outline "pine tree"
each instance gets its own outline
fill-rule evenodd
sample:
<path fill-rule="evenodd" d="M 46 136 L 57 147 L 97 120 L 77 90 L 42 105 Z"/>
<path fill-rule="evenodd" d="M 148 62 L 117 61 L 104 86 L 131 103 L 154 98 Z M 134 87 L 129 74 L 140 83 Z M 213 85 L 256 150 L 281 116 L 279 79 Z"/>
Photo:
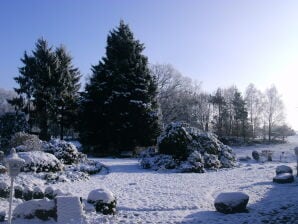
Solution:
<path fill-rule="evenodd" d="M 63 131 L 65 126 L 70 126 L 70 120 L 75 112 L 77 106 L 76 102 L 78 101 L 78 91 L 80 87 L 79 83 L 80 75 L 77 68 L 74 68 L 71 62 L 71 58 L 63 47 L 57 48 L 55 52 L 48 44 L 46 40 L 40 39 L 36 42 L 35 49 L 29 57 L 26 52 L 21 60 L 23 62 L 24 66 L 19 69 L 20 75 L 14 79 L 20 86 L 14 90 L 18 93 L 18 97 L 10 101 L 15 107 L 28 114 L 30 127 L 35 126 L 40 129 L 39 137 L 43 140 L 47 140 L 54 134 L 50 127 L 55 125 L 60 127 L 60 135 L 63 139 Z"/>
<path fill-rule="evenodd" d="M 82 113 L 83 117 L 80 134 L 81 140 L 84 145 L 91 147 L 99 152 L 106 150 L 110 152 L 132 149 L 137 146 L 146 146 L 154 144 L 159 131 L 158 109 L 156 100 L 157 90 L 157 84 L 150 74 L 148 67 L 148 59 L 142 53 L 144 46 L 139 41 L 135 39 L 128 25 L 121 21 L 118 28 L 110 32 L 107 39 L 106 56 L 102 58 L 98 65 L 92 67 L 92 75 L 83 95 L 82 106 L 83 110 Z"/>

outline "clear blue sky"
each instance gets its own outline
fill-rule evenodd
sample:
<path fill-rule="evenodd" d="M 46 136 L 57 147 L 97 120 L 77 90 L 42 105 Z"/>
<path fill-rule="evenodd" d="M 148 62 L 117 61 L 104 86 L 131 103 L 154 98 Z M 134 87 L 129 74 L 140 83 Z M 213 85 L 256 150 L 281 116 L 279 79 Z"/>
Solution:
<path fill-rule="evenodd" d="M 74 57 L 74 63 L 86 77 L 90 73 L 90 69 L 104 54 L 107 32 L 119 24 L 120 18 L 128 23 L 138 39 L 146 45 L 145 53 L 151 63 L 171 63 L 184 75 L 202 82 L 205 90 L 212 91 L 218 86 L 227 87 L 235 83 L 242 91 L 251 82 L 255 83 L 257 87 L 263 90 L 272 84 L 276 84 L 284 99 L 289 117 L 289 122 L 298 129 L 297 111 L 298 99 L 292 97 L 296 91 L 296 78 L 298 74 L 298 1 L 293 0 L 188 0 L 27 0 L 0 0 L 0 87 L 9 89 L 16 85 L 12 78 L 18 74 L 17 68 L 21 65 L 20 59 L 25 50 L 30 51 L 34 48 L 34 43 L 39 37 L 43 37 L 53 45 L 64 44 Z"/>

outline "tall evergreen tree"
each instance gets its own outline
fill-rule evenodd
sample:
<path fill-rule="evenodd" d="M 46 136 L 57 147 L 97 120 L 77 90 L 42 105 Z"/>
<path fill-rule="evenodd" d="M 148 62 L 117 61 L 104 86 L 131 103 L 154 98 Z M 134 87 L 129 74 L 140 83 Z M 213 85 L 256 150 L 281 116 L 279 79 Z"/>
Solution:
<path fill-rule="evenodd" d="M 20 75 L 14 79 L 20 86 L 14 90 L 18 93 L 18 98 L 16 98 L 9 102 L 14 105 L 20 110 L 27 113 L 29 115 L 29 124 L 36 126 L 40 129 L 40 138 L 44 140 L 49 139 L 52 134 L 51 131 L 51 124 L 56 123 L 60 128 L 60 134 L 63 139 L 63 127 L 68 124 L 65 118 L 69 116 L 70 112 L 74 110 L 75 101 L 78 99 L 79 79 L 80 76 L 78 70 L 71 65 L 71 58 L 66 52 L 64 48 L 58 48 L 55 52 L 48 44 L 46 40 L 40 39 L 36 42 L 35 49 L 29 57 L 26 52 L 21 60 L 23 62 L 24 66 L 19 69 Z"/>
<path fill-rule="evenodd" d="M 149 73 L 148 64 L 148 59 L 142 53 L 144 46 L 139 41 L 135 39 L 128 25 L 121 21 L 119 27 L 111 31 L 107 39 L 106 56 L 102 58 L 98 65 L 92 67 L 92 75 L 83 95 L 82 106 L 82 118 L 80 132 L 80 137 L 83 144 L 90 147 L 99 152 L 103 152 L 107 150 L 111 152 L 122 150 L 132 149 L 136 146 L 146 146 L 154 144 L 159 131 L 158 109 L 156 99 L 157 84 Z"/>

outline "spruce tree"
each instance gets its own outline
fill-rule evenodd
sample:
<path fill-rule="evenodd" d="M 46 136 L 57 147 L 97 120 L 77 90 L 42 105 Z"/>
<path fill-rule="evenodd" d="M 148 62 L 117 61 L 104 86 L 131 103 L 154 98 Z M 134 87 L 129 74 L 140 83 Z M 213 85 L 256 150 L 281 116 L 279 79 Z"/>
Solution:
<path fill-rule="evenodd" d="M 46 140 L 50 139 L 51 135 L 55 134 L 51 128 L 56 125 L 60 127 L 60 137 L 63 138 L 64 126 L 69 127 L 71 123 L 70 121 L 75 113 L 77 107 L 80 73 L 79 75 L 78 69 L 73 67 L 70 56 L 63 47 L 57 48 L 56 51 L 49 46 L 46 40 L 40 39 L 36 43 L 34 51 L 32 51 L 32 55 L 24 54 L 24 58 L 21 59 L 24 65 L 19 70 L 20 74 L 15 79 L 20 86 L 14 90 L 18 93 L 18 97 L 10 101 L 10 103 L 20 110 L 28 114 L 30 126 L 38 127 L 40 131 L 39 136 L 42 140 Z"/>
<path fill-rule="evenodd" d="M 82 118 L 80 132 L 80 137 L 83 144 L 88 147 L 93 149 L 98 152 L 105 153 L 118 152 L 122 150 L 134 149 L 137 146 L 146 146 L 154 144 L 159 131 L 158 109 L 156 100 L 157 88 L 156 82 L 149 73 L 148 64 L 148 59 L 142 53 L 145 46 L 135 39 L 128 25 L 121 21 L 119 27 L 111 31 L 107 39 L 106 56 L 102 58 L 98 65 L 92 67 L 92 75 L 89 82 L 86 86 L 82 99 Z"/>

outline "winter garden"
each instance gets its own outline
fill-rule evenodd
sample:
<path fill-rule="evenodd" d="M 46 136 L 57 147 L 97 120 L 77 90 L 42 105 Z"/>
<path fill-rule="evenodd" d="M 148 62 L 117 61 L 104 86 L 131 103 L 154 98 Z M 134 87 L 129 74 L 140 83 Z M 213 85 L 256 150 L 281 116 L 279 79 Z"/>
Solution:
<path fill-rule="evenodd" d="M 31 53 L 25 53 L 21 60 L 22 65 L 15 79 L 18 87 L 11 91 L 0 90 L 0 137 L 1 143 L 0 164 L 0 222 L 9 223 L 9 199 L 12 194 L 12 223 L 149 223 L 298 223 L 298 184 L 297 180 L 298 138 L 295 133 L 285 122 L 283 103 L 276 87 L 272 86 L 262 93 L 251 83 L 243 94 L 235 86 L 225 89 L 219 88 L 213 93 L 202 92 L 199 85 L 183 76 L 170 65 L 149 65 L 147 57 L 143 55 L 144 45 L 135 39 L 128 25 L 122 22 L 108 34 L 105 56 L 91 68 L 92 74 L 82 91 L 80 83 L 81 74 L 72 62 L 72 58 L 65 47 L 52 48 L 45 39 L 39 39 Z M 19 173 L 14 179 L 14 185 L 11 189 L 9 158 L 18 158 L 21 162 Z"/>

